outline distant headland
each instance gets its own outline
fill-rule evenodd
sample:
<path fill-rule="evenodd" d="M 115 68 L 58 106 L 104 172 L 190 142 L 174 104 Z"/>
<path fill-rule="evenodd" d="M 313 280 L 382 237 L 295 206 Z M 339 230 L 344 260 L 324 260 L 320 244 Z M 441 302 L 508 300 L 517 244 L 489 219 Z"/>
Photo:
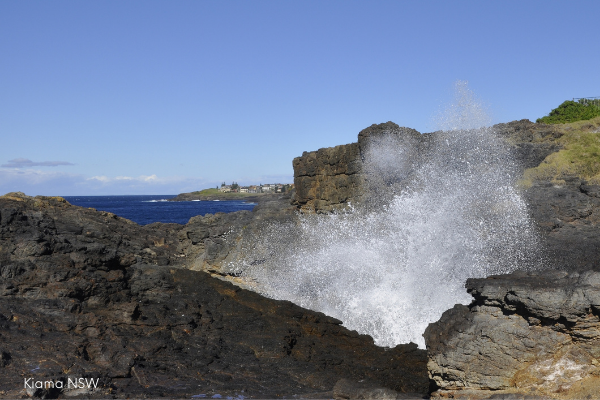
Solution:
<path fill-rule="evenodd" d="M 242 186 L 234 182 L 230 186 L 223 182 L 220 187 L 206 189 L 192 192 L 182 193 L 168 201 L 187 201 L 202 200 L 206 201 L 217 200 L 241 200 L 253 202 L 266 195 L 279 194 L 284 194 L 294 189 L 294 184 L 283 184 L 279 183 Z"/>

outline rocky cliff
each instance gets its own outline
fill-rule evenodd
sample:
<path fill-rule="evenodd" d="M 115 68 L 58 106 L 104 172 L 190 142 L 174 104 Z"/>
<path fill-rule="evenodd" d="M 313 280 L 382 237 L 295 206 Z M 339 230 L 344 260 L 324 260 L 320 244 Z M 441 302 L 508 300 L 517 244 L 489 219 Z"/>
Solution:
<path fill-rule="evenodd" d="M 368 127 L 360 132 L 356 143 L 305 153 L 293 161 L 295 174 L 295 193 L 263 196 L 257 199 L 259 204 L 254 211 L 194 217 L 178 234 L 178 253 L 185 256 L 186 267 L 226 277 L 239 284 L 245 284 L 233 277 L 239 273 L 239 265 L 260 236 L 274 224 L 294 222 L 296 210 L 307 213 L 327 213 L 345 208 L 348 204 L 361 205 L 385 204 L 394 194 L 409 182 L 415 169 L 427 160 L 432 147 L 443 138 L 440 132 L 422 134 L 410 128 L 403 128 L 391 122 Z M 600 203 L 599 188 L 576 176 L 565 178 L 560 185 L 547 180 L 537 180 L 523 190 L 532 218 L 541 234 L 547 250 L 549 263 L 556 268 L 585 269 L 597 264 L 600 259 L 600 235 L 596 235 Z M 494 130 L 511 148 L 519 173 L 542 163 L 545 158 L 561 149 L 561 144 L 557 140 L 564 134 L 555 127 L 522 120 L 494 126 Z M 399 166 L 389 173 L 382 173 L 370 153 L 376 149 L 396 146 L 400 143 L 405 152 L 393 161 Z"/>
<path fill-rule="evenodd" d="M 457 398 L 555 398 L 588 399 L 599 398 L 600 380 L 600 187 L 573 166 L 579 162 L 590 171 L 588 175 L 597 174 L 597 160 L 593 160 L 593 146 L 585 150 L 586 133 L 597 133 L 600 129 L 600 120 L 588 122 L 584 126 L 560 127 L 533 123 L 524 120 L 493 126 L 493 132 L 509 146 L 520 179 L 519 185 L 531 218 L 540 236 L 547 264 L 553 270 L 495 276 L 484 279 L 470 279 L 465 286 L 474 299 L 469 306 L 458 305 L 444 313 L 439 321 L 429 326 L 425 333 L 429 359 L 428 368 L 434 397 Z M 387 188 L 401 187 L 411 181 L 411 168 L 426 159 L 433 144 L 444 138 L 442 132 L 420 135 L 391 123 L 372 126 L 359 134 L 359 142 L 348 146 L 355 159 L 344 159 L 343 165 L 353 164 L 353 180 L 359 183 L 352 192 L 345 188 L 342 196 L 318 189 L 339 178 L 334 167 L 326 163 L 328 152 L 342 153 L 341 147 L 305 154 L 294 162 L 296 166 L 310 162 L 313 167 L 308 174 L 304 168 L 299 169 L 296 187 L 308 195 L 297 196 L 296 203 L 305 212 L 327 212 L 344 207 L 344 199 L 365 201 L 368 193 L 386 196 L 373 190 L 373 185 L 368 154 L 369 144 L 386 137 L 403 141 L 404 156 L 412 158 L 403 171 L 394 171 L 400 182 L 383 182 Z M 564 150 L 581 152 L 570 158 L 555 156 Z M 564 140 L 563 134 L 576 137 L 575 146 L 573 140 Z M 564 158 L 570 160 L 568 165 L 560 164 Z"/>
<path fill-rule="evenodd" d="M 412 170 L 429 158 L 428 153 L 437 141 L 443 140 L 443 133 L 439 132 L 421 134 L 413 129 L 400 127 L 391 121 L 364 129 L 359 134 L 357 143 L 307 152 L 294 160 L 294 168 L 296 192 L 293 204 L 303 212 L 326 213 L 345 208 L 349 203 L 359 204 L 367 200 L 382 199 L 395 193 L 391 190 L 381 189 L 381 187 L 402 187 L 403 183 L 410 181 Z M 540 233 L 548 254 L 548 261 L 552 267 L 583 270 L 600 265 L 600 236 L 599 232 L 600 200 L 600 186 L 590 184 L 586 179 L 576 175 L 566 175 L 558 182 L 548 179 L 537 179 L 522 187 L 522 193 L 527 201 L 530 214 Z M 564 131 L 552 125 L 538 124 L 525 120 L 492 126 L 493 131 L 510 147 L 515 162 L 516 172 L 522 176 L 525 171 L 541 164 L 549 156 L 563 148 L 560 139 Z M 391 144 L 401 142 L 404 152 L 402 159 L 406 166 L 402 171 L 398 170 L 385 182 L 376 182 L 383 174 L 373 173 L 376 166 L 369 165 L 369 149 L 373 144 L 384 140 Z"/>
<path fill-rule="evenodd" d="M 205 239 L 205 253 L 214 254 L 209 246 L 218 246 L 215 240 L 224 228 L 208 218 L 193 220 L 188 226 L 157 224 L 140 226 L 113 214 L 72 206 L 60 198 L 30 197 L 17 193 L 0 197 L 0 396 L 9 398 L 28 397 L 59 398 L 65 397 L 104 398 L 210 397 L 263 398 L 291 397 L 330 398 L 337 382 L 338 391 L 355 384 L 393 393 L 408 392 L 426 394 L 428 387 L 425 352 L 410 344 L 390 349 L 375 347 L 371 338 L 343 328 L 340 321 L 296 306 L 288 302 L 271 300 L 200 272 L 185 269 L 187 256 L 181 240 L 193 247 Z M 68 382 L 79 378 L 96 380 L 97 387 L 68 387 Z M 52 382 L 52 386 L 28 387 L 24 380 L 32 385 L 36 382 Z M 229 218 L 245 219 L 246 213 Z M 232 222 L 222 215 L 221 222 Z"/>
<path fill-rule="evenodd" d="M 402 157 L 406 166 L 406 171 L 396 171 L 400 177 L 410 175 L 410 167 L 417 166 L 427 159 L 429 152 L 436 141 L 442 140 L 443 132 L 426 133 L 422 134 L 413 129 L 400 126 L 392 122 L 371 125 L 358 133 L 358 142 L 329 148 L 324 148 L 311 152 L 305 152 L 293 161 L 296 192 L 293 203 L 304 212 L 326 213 L 343 208 L 349 202 L 359 202 L 365 200 L 368 191 L 373 189 L 370 185 L 374 170 L 368 166 L 370 147 L 381 142 L 392 145 L 400 144 L 404 151 Z M 510 146 L 521 173 L 526 169 L 537 166 L 549 155 L 562 147 L 555 141 L 563 134 L 553 126 L 533 123 L 527 120 L 495 125 L 492 130 Z"/>
<path fill-rule="evenodd" d="M 295 191 L 293 202 L 300 211 L 310 213 L 328 213 L 345 208 L 350 203 L 358 204 L 365 203 L 371 196 L 386 196 L 376 190 L 378 186 L 373 182 L 374 172 L 368 161 L 372 146 L 378 144 L 382 141 L 395 142 L 402 142 L 407 149 L 407 153 L 412 153 L 411 158 L 416 158 L 428 148 L 432 136 L 428 134 L 422 135 L 416 130 L 399 126 L 392 122 L 374 124 L 358 133 L 358 142 L 329 148 L 324 148 L 311 152 L 304 152 L 302 156 L 293 159 Z"/>
<path fill-rule="evenodd" d="M 301 210 L 305 212 L 329 212 L 341 208 L 350 202 L 359 201 L 363 193 L 364 178 L 362 174 L 362 164 L 360 154 L 360 149 L 357 143 L 342 145 L 331 148 L 324 148 L 314 152 L 304 152 L 302 156 L 293 159 L 295 192 L 294 204 Z"/>

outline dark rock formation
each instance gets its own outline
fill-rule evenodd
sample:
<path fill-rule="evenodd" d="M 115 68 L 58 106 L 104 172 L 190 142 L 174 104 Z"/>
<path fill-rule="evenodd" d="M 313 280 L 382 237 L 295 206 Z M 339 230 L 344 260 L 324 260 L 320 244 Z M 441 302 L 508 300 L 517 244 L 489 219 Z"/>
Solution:
<path fill-rule="evenodd" d="M 179 233 L 179 250 L 185 255 L 188 268 L 195 270 L 200 270 L 212 273 L 225 274 L 222 270 L 231 259 L 235 259 L 237 255 L 236 248 L 244 226 L 250 224 L 253 218 L 253 213 L 249 211 L 240 211 L 232 213 L 218 213 L 192 217 Z"/>
<path fill-rule="evenodd" d="M 334 399 L 344 399 L 357 400 L 361 399 L 384 400 L 413 399 L 424 398 L 417 393 L 401 393 L 391 389 L 383 387 L 372 382 L 365 380 L 358 382 L 345 379 L 340 379 L 333 388 L 333 395 Z"/>
<path fill-rule="evenodd" d="M 536 181 L 523 191 L 532 219 L 538 228 L 546 249 L 548 264 L 554 268 L 576 271 L 591 269 L 600 269 L 600 186 L 588 184 L 583 178 L 575 176 L 564 176 L 561 183 L 546 181 Z M 538 166 L 547 156 L 561 149 L 557 141 L 563 134 L 556 126 L 533 123 L 527 120 L 522 120 L 494 126 L 495 131 L 512 147 L 514 155 L 522 170 Z"/>
<path fill-rule="evenodd" d="M 292 193 L 260 196 L 256 207 L 251 211 L 240 211 L 232 213 L 219 213 L 193 217 L 179 232 L 178 238 L 179 242 L 178 252 L 185 256 L 184 263 L 186 267 L 195 270 L 203 271 L 222 276 L 244 287 L 245 283 L 234 278 L 239 272 L 237 265 L 247 254 L 246 249 L 252 248 L 256 240 L 269 225 L 288 222 L 294 219 L 296 210 L 290 203 Z"/>
<path fill-rule="evenodd" d="M 397 171 L 400 178 L 410 179 L 411 169 L 426 161 L 434 143 L 443 139 L 443 132 L 426 133 L 422 134 L 413 129 L 399 126 L 392 122 L 372 125 L 358 133 L 358 142 L 329 148 L 324 148 L 311 152 L 304 152 L 302 156 L 294 159 L 294 179 L 296 191 L 294 203 L 301 211 L 308 212 L 326 213 L 345 207 L 348 202 L 359 203 L 363 201 L 368 192 L 372 192 L 379 183 L 373 184 L 367 162 L 370 146 L 383 143 L 396 144 L 400 142 L 405 150 L 403 156 L 406 171 Z M 548 155 L 560 149 L 556 141 L 562 134 L 554 126 L 533 123 L 528 120 L 522 120 L 493 126 L 493 131 L 511 147 L 513 155 L 521 170 L 539 165 Z"/>
<path fill-rule="evenodd" d="M 503 138 L 512 147 L 514 157 L 520 165 L 521 169 L 536 167 L 549 155 L 561 149 L 561 146 L 555 141 L 563 135 L 555 126 L 535 123 L 525 119 L 524 120 L 516 121 L 494 125 L 493 128 L 497 135 Z"/>
<path fill-rule="evenodd" d="M 532 217 L 539 229 L 545 242 L 548 255 L 548 262 L 555 268 L 577 271 L 592 269 L 600 270 L 600 185 L 590 185 L 584 180 L 578 177 L 573 176 L 564 178 L 564 184 L 558 185 L 544 181 L 535 183 L 524 192 Z"/>
<path fill-rule="evenodd" d="M 423 135 L 413 129 L 401 127 L 392 122 L 374 124 L 358 133 L 358 142 L 329 148 L 323 148 L 313 152 L 304 152 L 302 156 L 293 160 L 295 191 L 294 203 L 302 212 L 317 213 L 327 213 L 345 208 L 348 203 L 364 203 L 367 196 L 371 196 L 378 183 L 372 182 L 369 166 L 364 164 L 372 145 L 384 141 L 392 140 L 401 141 L 408 146 L 415 159 L 428 147 L 431 136 L 427 134 Z"/>
<path fill-rule="evenodd" d="M 564 271 L 542 271 L 530 274 L 520 273 L 468 281 L 467 287 L 476 300 L 469 306 L 458 305 L 447 311 L 437 323 L 430 325 L 425 334 L 430 360 L 428 366 L 432 380 L 439 387 L 435 394 L 442 397 L 505 398 L 525 398 L 529 396 L 551 396 L 575 398 L 597 398 L 600 391 L 600 274 L 600 249 L 600 186 L 590 184 L 578 176 L 562 176 L 560 182 L 537 180 L 522 190 L 533 222 L 538 227 L 548 266 Z M 408 160 L 403 170 L 396 174 L 402 184 L 410 181 L 411 169 L 424 160 L 437 141 L 442 140 L 444 133 L 423 134 L 389 123 L 370 126 L 360 133 L 358 143 L 304 154 L 293 164 L 302 166 L 297 171 L 298 206 L 307 211 L 326 212 L 343 207 L 346 200 L 364 201 L 370 193 L 382 197 L 386 193 L 377 193 L 369 186 L 381 186 L 381 182 L 371 183 L 367 154 L 372 143 L 400 138 Z M 561 149 L 558 139 L 564 134 L 556 127 L 522 120 L 494 126 L 493 130 L 509 147 L 516 164 L 516 174 L 537 166 L 549 155 Z M 338 154 L 353 155 L 354 159 L 344 158 L 342 165 L 353 165 L 353 182 L 360 182 L 349 190 L 343 186 L 342 195 L 319 188 L 341 186 L 335 182 L 342 175 L 327 161 L 334 150 Z M 364 393 L 369 396 L 368 388 L 340 382 L 337 389 L 341 396 L 347 392 Z M 383 182 L 388 189 L 399 182 Z"/>
<path fill-rule="evenodd" d="M 349 202 L 358 201 L 363 193 L 364 178 L 362 174 L 362 166 L 358 143 L 347 145 L 342 145 L 331 148 L 324 148 L 314 152 L 304 152 L 302 156 L 293 160 L 294 171 L 295 197 L 294 201 L 300 210 L 307 212 L 330 212 L 344 206 Z"/>
<path fill-rule="evenodd" d="M 538 396 L 557 396 L 561 398 L 597 398 L 600 388 L 600 272 L 569 273 L 557 270 L 532 273 L 516 272 L 512 274 L 468 280 L 466 286 L 475 301 L 469 306 L 456 305 L 453 309 L 446 311 L 438 322 L 429 325 L 425 333 L 429 359 L 428 367 L 430 376 L 437 386 L 436 396 L 482 398 L 494 395 L 517 393 Z"/>
<path fill-rule="evenodd" d="M 219 235 L 217 224 L 194 222 L 198 229 L 171 224 L 138 225 L 112 214 L 71 206 L 61 198 L 29 197 L 19 194 L 11 194 L 0 198 L 0 396 L 14 398 L 21 396 L 107 398 L 142 397 L 243 396 L 247 398 L 271 398 L 295 395 L 314 398 L 331 397 L 334 385 L 343 378 L 355 383 L 365 379 L 380 388 L 425 394 L 428 387 L 425 352 L 409 344 L 386 349 L 374 346 L 371 338 L 343 328 L 340 321 L 296 306 L 288 302 L 271 300 L 203 273 L 182 268 L 187 260 L 180 239 L 181 235 L 192 244 Z M 80 379 L 94 380 L 98 386 L 68 387 L 69 380 Z M 246 219 L 245 212 L 235 217 L 216 216 L 227 222 Z M 27 379 L 31 383 L 48 381 L 44 388 L 26 387 Z M 265 205 L 263 215 L 276 212 L 277 207 Z M 200 233 L 206 228 L 209 236 Z"/>

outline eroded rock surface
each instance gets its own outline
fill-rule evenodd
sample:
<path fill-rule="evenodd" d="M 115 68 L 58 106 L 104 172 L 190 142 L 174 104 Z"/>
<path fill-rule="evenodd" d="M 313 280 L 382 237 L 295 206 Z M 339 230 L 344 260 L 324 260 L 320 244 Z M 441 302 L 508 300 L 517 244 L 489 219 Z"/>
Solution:
<path fill-rule="evenodd" d="M 0 197 L 0 396 L 9 398 L 28 397 L 138 398 L 211 396 L 257 398 L 291 397 L 331 398 L 334 384 L 342 379 L 358 382 L 367 379 L 380 387 L 402 392 L 427 393 L 426 354 L 411 344 L 385 349 L 374 346 L 371 338 L 343 328 L 340 321 L 296 306 L 288 302 L 271 300 L 200 272 L 186 269 L 179 237 L 185 226 L 154 224 L 143 227 L 111 214 L 72 206 L 60 198 L 28 197 L 18 193 Z M 63 381 L 65 389 L 33 389 L 24 387 L 24 378 L 36 381 Z M 98 388 L 75 389 L 66 387 L 67 380 L 76 378 L 97 379 Z"/>
<path fill-rule="evenodd" d="M 427 346 L 429 375 L 439 389 L 433 395 L 440 397 L 456 397 L 485 398 L 492 395 L 513 394 L 567 398 L 597 398 L 600 388 L 600 272 L 569 273 L 555 270 L 535 273 L 516 272 L 512 274 L 467 280 L 466 288 L 475 300 L 470 306 L 456 305 L 453 309 L 446 311 L 438 322 L 429 325 L 424 335 Z"/>

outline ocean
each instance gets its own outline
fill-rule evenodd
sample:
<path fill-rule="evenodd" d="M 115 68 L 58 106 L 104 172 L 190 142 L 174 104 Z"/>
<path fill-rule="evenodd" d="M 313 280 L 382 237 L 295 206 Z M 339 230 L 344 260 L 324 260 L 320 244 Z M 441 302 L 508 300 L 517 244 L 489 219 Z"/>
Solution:
<path fill-rule="evenodd" d="M 157 222 L 186 224 L 191 217 L 198 215 L 213 214 L 221 211 L 226 213 L 243 210 L 252 210 L 257 203 L 250 203 L 239 200 L 215 201 L 196 201 L 174 202 L 166 201 L 176 195 L 133 195 L 129 196 L 63 196 L 69 203 L 78 206 L 110 212 L 133 221 L 141 225 Z"/>

